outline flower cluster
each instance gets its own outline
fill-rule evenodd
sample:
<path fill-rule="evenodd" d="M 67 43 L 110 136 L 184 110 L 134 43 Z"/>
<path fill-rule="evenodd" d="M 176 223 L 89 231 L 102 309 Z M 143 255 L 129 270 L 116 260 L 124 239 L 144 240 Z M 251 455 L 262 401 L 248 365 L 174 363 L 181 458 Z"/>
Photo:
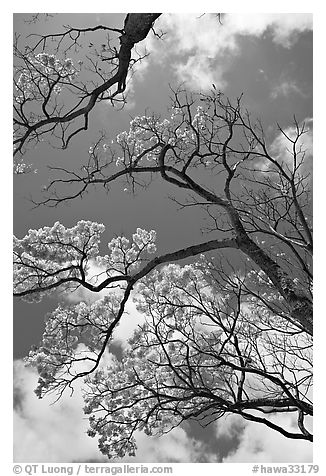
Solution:
<path fill-rule="evenodd" d="M 143 431 L 149 435 L 161 434 L 169 430 L 172 426 L 180 423 L 181 419 L 174 411 L 176 407 L 173 396 L 181 396 L 176 385 L 173 389 L 173 372 L 167 367 L 157 368 L 151 364 L 149 353 L 140 358 L 136 353 L 130 352 L 121 362 L 117 362 L 112 366 L 91 376 L 87 382 L 88 389 L 85 395 L 85 413 L 89 415 L 90 428 L 88 432 L 89 436 L 99 436 L 99 447 L 102 453 L 111 458 L 128 456 L 134 456 L 137 447 L 134 436 L 134 431 Z M 162 406 L 158 407 L 156 394 L 158 390 L 162 395 Z M 183 407 L 190 406 L 186 400 Z M 170 397 L 164 398 L 165 391 Z"/>
<path fill-rule="evenodd" d="M 79 221 L 75 227 L 67 228 L 58 222 L 51 227 L 44 227 L 37 230 L 31 229 L 25 237 L 21 239 L 14 237 L 14 292 L 18 294 L 30 291 L 35 291 L 36 299 L 40 298 L 45 291 L 49 292 L 55 288 L 56 283 L 63 281 L 68 287 L 70 279 L 72 282 L 75 277 L 80 277 L 81 270 L 85 271 L 88 260 L 97 256 L 99 251 L 100 234 L 105 230 L 104 225 L 88 221 Z"/>
<path fill-rule="evenodd" d="M 94 257 L 98 254 L 99 250 L 100 235 L 105 231 L 104 225 L 89 221 L 81 220 L 73 228 L 67 228 L 58 221 L 51 227 L 44 227 L 37 230 L 31 229 L 25 237 L 21 239 L 15 238 L 15 246 L 27 252 L 32 256 L 56 262 L 61 264 L 67 261 L 71 261 L 78 258 L 82 253 L 87 254 L 88 258 Z"/>
<path fill-rule="evenodd" d="M 116 294 L 112 293 L 90 305 L 83 302 L 73 306 L 65 307 L 60 306 L 47 316 L 45 331 L 40 346 L 33 348 L 25 360 L 27 365 L 35 367 L 40 376 L 36 393 L 40 398 L 47 392 L 65 385 L 81 371 L 86 371 L 93 367 L 99 352 L 102 348 L 109 326 L 115 318 L 119 310 L 120 300 Z"/>
<path fill-rule="evenodd" d="M 104 256 L 99 255 L 100 238 L 105 229 L 104 225 L 89 221 L 79 221 L 75 227 L 67 228 L 58 222 L 52 227 L 44 227 L 38 230 L 29 230 L 28 234 L 22 239 L 14 238 L 14 292 L 28 300 L 40 300 L 45 293 L 51 292 L 59 287 L 61 291 L 70 291 L 82 284 L 86 278 L 90 260 L 94 260 L 104 271 L 109 276 L 123 275 L 128 276 L 139 268 L 146 258 L 146 255 L 156 253 L 156 234 L 154 230 L 148 232 L 140 228 L 132 235 L 132 242 L 123 236 L 112 239 L 108 244 L 109 254 Z"/>
<path fill-rule="evenodd" d="M 185 157 L 197 147 L 199 134 L 202 134 L 205 128 L 207 115 L 202 107 L 198 106 L 196 113 L 191 123 L 190 120 L 185 118 L 185 114 L 181 108 L 172 108 L 170 118 L 161 120 L 158 116 L 136 116 L 130 123 L 130 129 L 121 133 L 117 136 L 117 142 L 123 151 L 123 155 L 118 157 L 116 164 L 118 166 L 122 165 L 126 166 L 132 164 L 142 153 L 145 159 L 151 161 L 157 159 L 157 151 L 154 145 L 160 145 L 169 144 L 177 150 L 180 158 Z"/>
<path fill-rule="evenodd" d="M 199 303 L 199 299 L 205 299 L 206 305 L 209 307 L 217 303 L 219 296 L 215 293 L 213 295 L 211 286 L 205 278 L 204 272 L 194 265 L 187 265 L 182 267 L 174 264 L 168 264 L 163 269 L 154 271 L 151 275 L 144 278 L 138 285 L 138 293 L 135 299 L 137 304 L 138 310 L 146 314 L 149 310 L 148 306 L 152 305 L 151 311 L 155 308 L 158 314 L 169 316 L 173 316 L 179 327 L 185 330 L 197 320 L 204 312 Z"/>
<path fill-rule="evenodd" d="M 166 144 L 171 136 L 170 120 L 164 119 L 161 123 L 160 119 L 154 116 L 136 116 L 130 123 L 130 128 L 128 132 L 124 131 L 119 134 L 118 135 L 116 140 L 124 152 L 124 156 L 118 158 L 117 165 L 123 164 L 127 165 L 146 150 L 151 148 L 156 144 Z M 152 151 L 145 154 L 146 160 L 155 160 L 156 156 Z"/>
<path fill-rule="evenodd" d="M 76 348 L 78 340 L 76 336 L 68 333 L 65 323 L 71 321 L 71 311 L 58 307 L 53 313 L 49 315 L 46 324 L 45 332 L 44 332 L 41 345 L 32 349 L 25 361 L 27 365 L 35 367 L 39 375 L 38 387 L 35 392 L 39 398 L 56 383 L 56 377 L 68 371 Z"/>
<path fill-rule="evenodd" d="M 202 106 L 197 106 L 196 111 L 196 113 L 193 118 L 192 123 L 193 127 L 194 127 L 199 131 L 205 131 L 207 127 L 207 120 L 209 120 L 209 116 Z"/>
<path fill-rule="evenodd" d="M 18 93 L 15 99 L 16 102 L 21 103 L 28 99 L 43 99 L 52 93 L 59 94 L 63 84 L 72 83 L 76 78 L 79 72 L 74 65 L 72 59 L 68 58 L 61 60 L 57 59 L 55 55 L 44 53 L 40 53 L 36 55 L 30 54 L 27 58 L 25 68 L 19 70 L 19 76 L 16 83 L 16 90 Z"/>
<path fill-rule="evenodd" d="M 97 258 L 97 262 L 100 266 L 104 266 L 108 274 L 120 274 L 127 275 L 138 270 L 143 260 L 144 254 L 153 254 L 156 250 L 155 239 L 156 241 L 156 233 L 153 229 L 149 232 L 138 227 L 137 230 L 132 236 L 132 242 L 123 236 L 112 239 L 108 244 L 110 254 Z"/>
<path fill-rule="evenodd" d="M 32 166 L 34 165 L 25 163 L 21 158 L 18 161 L 15 157 L 13 164 L 13 173 L 17 175 L 23 174 L 30 173 L 30 172 L 37 173 L 37 169 Z"/>

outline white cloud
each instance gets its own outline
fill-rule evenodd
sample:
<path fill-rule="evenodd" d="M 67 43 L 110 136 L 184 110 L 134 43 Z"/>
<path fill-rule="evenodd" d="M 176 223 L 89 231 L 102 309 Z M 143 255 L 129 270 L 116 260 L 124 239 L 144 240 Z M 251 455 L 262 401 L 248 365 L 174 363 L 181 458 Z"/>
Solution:
<path fill-rule="evenodd" d="M 297 169 L 296 176 L 305 177 L 305 181 L 308 182 L 312 179 L 313 159 L 313 122 L 311 118 L 307 118 L 298 125 L 299 130 L 301 130 L 304 124 L 304 129 L 306 132 L 300 135 L 296 142 L 296 163 Z M 298 132 L 296 126 L 292 125 L 283 129 L 283 133 L 280 131 L 271 143 L 269 147 L 269 152 L 270 156 L 281 164 L 285 171 L 289 172 L 293 171 L 294 164 L 293 145 L 291 141 L 296 139 Z M 277 180 L 279 176 L 271 162 L 266 157 L 256 161 L 255 168 L 264 172 L 269 172 L 269 177 L 275 176 L 273 177 Z M 258 152 L 262 152 L 259 148 Z"/>
<path fill-rule="evenodd" d="M 226 28 L 230 30 L 230 35 L 250 35 L 258 37 L 269 31 L 273 37 L 273 41 L 285 47 L 290 47 L 297 39 L 298 34 L 312 29 L 312 14 L 308 13 L 270 13 L 242 14 L 231 14 L 226 16 L 225 19 Z"/>
<path fill-rule="evenodd" d="M 192 90 L 211 90 L 213 82 L 220 90 L 225 84 L 223 77 L 223 71 L 216 68 L 212 68 L 210 63 L 210 58 L 206 56 L 190 56 L 186 63 L 177 64 L 174 69 L 180 81 L 184 81 Z"/>
<path fill-rule="evenodd" d="M 300 95 L 305 98 L 305 95 L 301 89 L 298 86 L 295 81 L 288 80 L 284 80 L 272 88 L 271 95 L 272 98 L 274 99 L 280 96 L 285 96 L 285 97 L 292 93 L 295 93 Z"/>
<path fill-rule="evenodd" d="M 141 432 L 136 435 L 138 450 L 135 457 L 131 458 L 124 458 L 123 461 L 128 462 L 140 462 L 149 463 L 162 462 L 191 463 L 202 461 L 207 462 L 216 462 L 216 456 L 206 451 L 204 444 L 193 438 L 189 437 L 184 429 L 177 427 L 168 433 L 159 437 L 150 437 Z"/>
<path fill-rule="evenodd" d="M 292 170 L 293 166 L 293 160 L 294 160 L 291 140 L 295 140 L 297 136 L 297 131 L 295 126 L 291 126 L 283 130 L 285 134 L 280 132 L 271 144 L 271 152 L 276 159 Z M 297 157 L 297 165 L 301 164 L 299 168 L 300 173 L 306 173 L 312 170 L 313 146 L 313 141 L 312 118 L 306 118 L 303 122 L 305 126 L 306 133 L 302 134 L 297 141 L 296 145 Z M 303 124 L 299 124 L 299 129 L 301 128 Z"/>
<path fill-rule="evenodd" d="M 14 361 L 14 380 L 15 392 L 19 398 L 19 402 L 14 412 L 14 462 L 70 462 L 78 460 L 91 460 L 100 456 L 96 441 L 86 436 L 87 422 L 82 410 L 83 403 L 80 388 L 76 385 L 76 390 L 71 397 L 68 391 L 57 403 L 51 405 L 55 397 L 49 397 L 39 400 L 34 393 L 37 383 L 38 376 L 34 370 L 24 367 L 23 361 Z"/>
<path fill-rule="evenodd" d="M 222 437 L 230 439 L 239 434 L 243 431 L 247 424 L 244 419 L 235 414 L 228 414 L 216 421 L 216 435 L 218 438 Z"/>
<path fill-rule="evenodd" d="M 88 303 L 92 303 L 117 290 L 112 288 L 105 288 L 99 292 L 93 292 L 84 287 L 80 286 L 75 291 L 64 294 L 63 296 L 66 301 L 73 303 L 78 303 L 84 301 Z M 105 268 L 97 265 L 94 260 L 90 260 L 87 267 L 86 274 L 86 278 L 88 282 L 94 285 L 98 285 L 107 278 Z"/>
<path fill-rule="evenodd" d="M 128 111 L 133 109 L 136 105 L 136 94 L 135 90 L 137 81 L 141 82 L 145 77 L 147 71 L 149 67 L 149 62 L 147 57 L 138 62 L 134 64 L 131 72 L 129 71 L 127 76 L 126 87 L 125 95 L 126 101 L 125 109 Z M 147 53 L 146 39 L 137 47 L 137 51 L 140 56 L 146 56 L 148 52 Z M 134 54 L 134 59 L 138 59 L 138 56 Z"/>
<path fill-rule="evenodd" d="M 118 326 L 115 330 L 113 336 L 113 342 L 118 344 L 124 349 L 128 347 L 127 339 L 131 338 L 138 326 L 144 323 L 145 319 L 145 315 L 137 311 L 135 303 L 130 299 L 126 305 L 126 310 Z"/>
<path fill-rule="evenodd" d="M 225 85 L 224 73 L 227 71 L 234 56 L 241 53 L 241 35 L 259 37 L 269 32 L 274 42 L 287 48 L 293 45 L 299 34 L 312 29 L 312 14 L 289 13 L 285 14 L 264 13 L 246 14 L 233 13 L 224 15 L 222 21 L 222 26 L 218 21 L 216 15 L 208 14 L 202 16 L 195 14 L 163 14 L 156 23 L 154 28 L 162 30 L 166 33 L 162 41 L 158 41 L 150 34 L 143 43 L 152 54 L 149 61 L 169 63 L 175 71 L 178 81 L 187 83 L 188 87 L 205 90 L 210 89 L 213 82 L 219 89 Z"/>
<path fill-rule="evenodd" d="M 238 447 L 233 452 L 223 459 L 223 463 L 252 462 L 277 463 L 280 462 L 312 462 L 313 458 L 313 451 L 311 442 L 290 439 L 263 425 L 251 422 L 245 422 L 236 416 L 232 416 L 218 422 L 217 425 L 217 437 L 224 435 L 230 437 L 239 433 L 239 429 L 242 430 Z M 286 415 L 281 415 L 273 420 L 283 428 L 289 428 L 292 424 L 293 417 Z"/>

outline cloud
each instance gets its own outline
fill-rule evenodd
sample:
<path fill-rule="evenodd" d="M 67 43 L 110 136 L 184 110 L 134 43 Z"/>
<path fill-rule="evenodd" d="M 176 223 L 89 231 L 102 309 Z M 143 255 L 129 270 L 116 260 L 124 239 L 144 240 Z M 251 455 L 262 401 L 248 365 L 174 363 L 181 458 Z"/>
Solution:
<path fill-rule="evenodd" d="M 25 367 L 22 360 L 14 361 L 14 392 L 15 398 L 14 421 L 14 462 L 57 462 L 68 463 L 76 461 L 108 462 L 107 458 L 100 453 L 97 447 L 97 440 L 87 436 L 88 421 L 82 410 L 83 404 L 80 384 L 75 386 L 75 391 L 71 397 L 69 392 L 64 393 L 61 399 L 53 404 L 54 396 L 39 400 L 33 392 L 37 384 L 38 376 L 33 369 Z M 138 450 L 136 458 L 127 457 L 114 461 L 119 462 L 179 462 L 214 461 L 215 456 L 206 451 L 205 445 L 197 440 L 189 437 L 183 428 L 175 428 L 169 433 L 160 437 L 150 437 L 142 433 L 136 435 Z"/>
<path fill-rule="evenodd" d="M 295 93 L 301 95 L 302 97 L 306 97 L 305 93 L 299 88 L 295 81 L 289 80 L 284 80 L 272 88 L 271 95 L 272 99 L 276 99 L 276 98 L 281 96 L 285 97 L 291 94 Z"/>
<path fill-rule="evenodd" d="M 235 36 L 238 35 L 249 35 L 259 37 L 268 32 L 270 33 L 274 42 L 287 48 L 291 47 L 297 40 L 299 34 L 313 29 L 312 14 L 308 13 L 264 13 L 246 14 L 226 14 L 225 21 L 226 26 L 230 31 L 229 35 Z"/>
<path fill-rule="evenodd" d="M 207 450 L 205 444 L 195 439 L 189 437 L 184 429 L 177 427 L 170 431 L 170 432 L 159 437 L 150 437 L 142 433 L 137 433 L 136 438 L 138 449 L 136 457 L 123 459 L 124 462 L 142 462 L 146 463 L 163 462 L 188 463 L 203 462 L 217 462 L 217 457 Z"/>
<path fill-rule="evenodd" d="M 141 82 L 145 79 L 146 73 L 149 67 L 149 62 L 146 57 L 134 64 L 132 70 L 128 70 L 127 81 L 126 80 L 127 85 L 125 93 L 126 102 L 125 109 L 128 111 L 134 109 L 136 105 L 136 89 L 137 81 Z M 143 42 L 138 46 L 137 51 L 140 56 L 146 56 L 148 52 L 146 46 L 146 42 Z M 134 59 L 136 60 L 139 57 L 136 55 Z"/>
<path fill-rule="evenodd" d="M 190 56 L 186 63 L 182 63 L 178 64 L 174 67 L 176 74 L 180 81 L 185 82 L 192 90 L 207 90 L 211 89 L 213 82 L 221 90 L 226 84 L 223 78 L 223 70 L 211 67 L 211 59 L 207 56 Z"/>
<path fill-rule="evenodd" d="M 230 438 L 238 434 L 239 436 L 239 445 L 228 456 L 223 459 L 222 463 L 253 462 L 276 463 L 281 462 L 312 462 L 313 456 L 312 443 L 304 441 L 289 439 L 261 424 L 257 424 L 252 422 L 246 422 L 237 416 L 230 416 L 217 422 L 217 437 L 225 436 Z M 273 420 L 282 427 L 285 428 L 291 427 L 292 423 L 294 417 L 287 415 L 281 415 Z"/>
<path fill-rule="evenodd" d="M 75 291 L 64 294 L 63 297 L 65 300 L 71 303 L 78 303 L 84 301 L 90 304 L 117 290 L 112 288 L 105 288 L 99 292 L 93 292 L 82 286 L 79 286 Z M 87 266 L 86 274 L 86 278 L 89 283 L 96 285 L 104 281 L 107 277 L 106 271 L 104 267 L 98 266 L 94 260 L 90 260 Z"/>
<path fill-rule="evenodd" d="M 218 420 L 216 424 L 216 434 L 217 438 L 224 438 L 231 439 L 236 436 L 242 433 L 245 428 L 247 424 L 244 419 L 239 417 L 238 415 L 232 414 L 228 414 Z"/>
<path fill-rule="evenodd" d="M 299 173 L 304 174 L 312 171 L 313 147 L 313 137 L 312 118 L 307 118 L 300 124 L 298 124 L 300 131 L 304 124 L 305 133 L 300 136 L 296 143 L 297 159 L 297 165 L 299 165 Z M 291 170 L 293 169 L 293 160 L 294 160 L 291 140 L 296 139 L 298 131 L 294 125 L 284 129 L 284 133 L 280 132 L 273 141 L 270 148 L 273 155 L 278 161 Z"/>
<path fill-rule="evenodd" d="M 37 383 L 38 377 L 35 371 L 24 366 L 23 361 L 14 361 L 14 394 L 17 400 L 14 412 L 14 462 L 71 462 L 79 460 L 90 460 L 101 457 L 96 442 L 85 434 L 88 425 L 82 410 L 83 403 L 80 388 L 76 385 L 76 390 L 71 397 L 67 391 L 58 402 L 52 405 L 54 397 L 49 397 L 39 400 L 34 393 Z"/>
<path fill-rule="evenodd" d="M 297 166 L 296 176 L 304 177 L 304 185 L 311 181 L 312 177 L 313 161 L 313 123 L 312 118 L 306 118 L 301 123 L 283 128 L 283 132 L 279 132 L 269 146 L 269 153 L 271 157 L 281 164 L 285 171 L 289 173 L 293 172 L 294 163 L 293 146 L 292 141 L 296 139 L 296 168 Z M 268 172 L 270 177 L 279 178 L 276 167 L 265 157 L 258 160 L 255 164 L 255 169 L 264 173 Z M 301 131 L 303 129 L 306 131 L 297 138 L 298 130 Z M 260 148 L 258 152 L 262 152 Z"/>
<path fill-rule="evenodd" d="M 136 304 L 130 299 L 127 303 L 125 312 L 118 326 L 115 330 L 113 336 L 113 343 L 118 343 L 123 350 L 129 347 L 128 341 L 132 336 L 139 325 L 143 324 L 145 320 L 145 315 L 136 310 Z"/>
<path fill-rule="evenodd" d="M 207 14 L 203 16 L 196 14 L 163 14 L 155 24 L 155 28 L 165 32 L 164 40 L 158 41 L 150 34 L 142 44 L 151 52 L 150 61 L 171 65 L 179 82 L 185 82 L 189 88 L 206 90 L 211 88 L 213 82 L 219 89 L 225 86 L 224 75 L 227 71 L 235 56 L 241 54 L 241 40 L 243 36 L 261 37 L 268 32 L 271 36 L 272 40 L 279 45 L 288 48 L 294 44 L 301 33 L 312 29 L 312 14 L 293 13 L 289 14 L 274 14 L 270 13 L 260 14 L 239 14 L 235 13 L 222 15 L 222 24 L 219 23 L 216 14 Z"/>

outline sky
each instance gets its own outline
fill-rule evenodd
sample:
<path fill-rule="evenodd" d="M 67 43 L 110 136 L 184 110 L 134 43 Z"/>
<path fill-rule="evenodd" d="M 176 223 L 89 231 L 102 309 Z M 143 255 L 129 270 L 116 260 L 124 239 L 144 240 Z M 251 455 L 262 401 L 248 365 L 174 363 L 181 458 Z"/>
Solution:
<path fill-rule="evenodd" d="M 130 118 L 148 110 L 166 114 L 170 94 L 169 85 L 176 86 L 184 81 L 189 90 L 207 92 L 214 84 L 228 96 L 235 97 L 243 93 L 245 104 L 254 116 L 262 118 L 266 130 L 271 130 L 278 123 L 285 128 L 290 128 L 294 114 L 299 122 L 312 119 L 312 14 L 232 14 L 224 16 L 221 26 L 213 15 L 163 14 L 154 27 L 165 32 L 164 39 L 160 40 L 151 35 L 142 43 L 151 54 L 139 67 L 129 85 L 129 97 L 125 109 L 117 112 L 110 105 L 102 103 L 92 112 L 90 130 L 71 143 L 68 151 L 57 151 L 43 144 L 25 154 L 25 160 L 34 165 L 38 172 L 14 177 L 14 234 L 22 238 L 29 229 L 52 225 L 57 219 L 66 226 L 74 226 L 79 219 L 88 219 L 105 224 L 104 244 L 116 234 L 132 234 L 137 226 L 158 231 L 158 251 L 162 253 L 202 241 L 200 227 L 205 225 L 203 216 L 187 210 L 181 211 L 167 198 L 167 189 L 157 182 L 153 188 L 132 197 L 122 190 L 114 190 L 114 201 L 101 190 L 94 189 L 82 200 L 73 201 L 67 206 L 49 209 L 44 207 L 33 209 L 29 197 L 40 198 L 42 188 L 49 178 L 48 164 L 58 166 L 68 163 L 71 170 L 79 167 L 86 161 L 89 144 L 98 138 L 98 130 L 105 130 L 111 140 L 117 133 L 128 129 Z M 56 405 L 50 406 L 47 400 L 39 401 L 33 393 L 37 380 L 35 373 L 23 366 L 22 360 L 32 345 L 38 344 L 43 331 L 45 314 L 56 307 L 57 302 L 53 297 L 38 304 L 14 303 L 14 415 L 15 461 L 63 462 L 80 461 L 103 461 L 95 441 L 86 436 L 87 420 L 83 419 L 81 395 L 78 388 L 72 398 L 65 395 Z M 137 461 L 148 462 L 170 461 L 181 462 L 312 462 L 311 444 L 288 440 L 266 428 L 228 418 L 215 423 L 204 432 L 194 425 L 176 429 L 158 441 L 139 435 Z M 55 31 L 63 25 L 122 24 L 124 15 L 98 14 L 59 14 L 46 22 L 40 22 L 32 26 L 25 24 L 26 14 L 14 16 L 14 30 L 23 36 L 31 32 Z M 126 337 L 141 318 L 132 307 L 128 310 L 134 315 L 133 325 L 121 325 L 115 338 L 117 344 L 122 345 Z M 71 301 L 77 300 L 78 296 L 70 296 Z"/>

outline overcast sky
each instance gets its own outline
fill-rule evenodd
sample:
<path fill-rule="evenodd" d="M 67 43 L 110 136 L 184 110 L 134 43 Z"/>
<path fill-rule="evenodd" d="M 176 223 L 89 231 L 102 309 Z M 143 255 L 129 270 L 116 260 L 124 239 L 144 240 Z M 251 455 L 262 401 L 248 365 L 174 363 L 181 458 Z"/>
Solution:
<path fill-rule="evenodd" d="M 290 127 L 294 114 L 299 123 L 312 118 L 312 14 L 225 14 L 221 25 L 212 15 L 165 14 L 154 24 L 157 30 L 161 29 L 166 33 L 162 41 L 151 35 L 144 43 L 151 54 L 140 66 L 129 86 L 130 93 L 126 108 L 118 112 L 108 104 L 103 103 L 97 106 L 91 116 L 91 126 L 88 132 L 72 141 L 68 151 L 57 151 L 43 144 L 28 152 L 25 159 L 37 168 L 38 173 L 14 177 L 14 234 L 19 237 L 25 236 L 29 229 L 52 225 L 57 219 L 66 226 L 73 226 L 80 218 L 105 223 L 104 244 L 117 234 L 130 235 L 138 227 L 157 230 L 158 253 L 169 251 L 203 241 L 199 228 L 205 224 L 202 215 L 191 210 L 180 211 L 167 197 L 169 190 L 158 182 L 150 189 L 134 197 L 122 190 L 114 189 L 114 197 L 98 189 L 91 190 L 84 199 L 71 202 L 69 206 L 33 209 L 28 197 L 41 199 L 41 189 L 50 177 L 46 166 L 68 164 L 72 170 L 86 162 L 89 145 L 98 139 L 100 129 L 104 130 L 111 140 L 122 130 L 127 130 L 131 116 L 142 115 L 147 110 L 166 114 L 170 94 L 169 85 L 176 86 L 184 81 L 189 90 L 207 92 L 213 84 L 231 98 L 244 94 L 244 102 L 253 115 L 261 118 L 266 130 L 276 137 L 276 122 L 284 128 Z M 24 368 L 20 359 L 26 355 L 31 345 L 39 343 L 43 330 L 45 313 L 56 307 L 57 301 L 52 298 L 38 304 L 28 304 L 16 301 L 14 307 L 14 343 L 16 399 L 15 422 L 15 461 L 94 461 L 101 458 L 95 442 L 84 434 L 88 422 L 82 418 L 81 399 L 78 390 L 72 399 L 66 396 L 57 405 L 50 407 L 48 401 L 38 401 L 32 391 L 35 387 L 37 378 L 33 371 Z M 194 425 L 176 429 L 158 442 L 140 434 L 137 461 L 176 461 L 183 462 L 312 461 L 311 444 L 288 440 L 259 425 L 245 424 L 230 417 L 203 431 Z M 99 23 L 121 27 L 125 15 L 95 14 L 59 14 L 47 21 L 30 26 L 25 22 L 27 15 L 16 14 L 14 18 L 14 30 L 23 36 L 33 31 L 38 33 L 62 30 L 62 25 L 94 26 Z M 130 330 L 127 325 L 116 338 L 121 340 Z"/>

